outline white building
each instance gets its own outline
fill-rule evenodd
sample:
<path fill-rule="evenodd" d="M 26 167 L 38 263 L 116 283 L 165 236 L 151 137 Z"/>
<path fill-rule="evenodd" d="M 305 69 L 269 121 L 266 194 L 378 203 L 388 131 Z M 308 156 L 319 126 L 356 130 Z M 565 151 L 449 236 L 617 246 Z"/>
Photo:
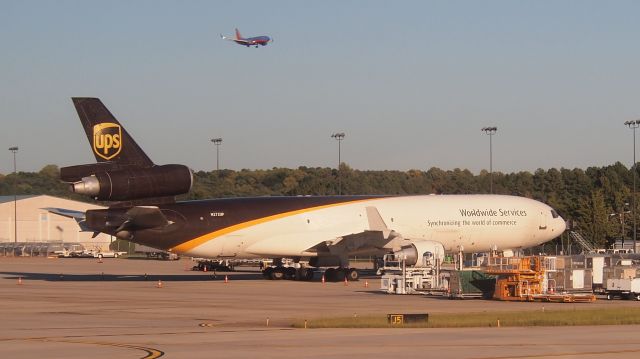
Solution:
<path fill-rule="evenodd" d="M 89 209 L 99 209 L 104 207 L 82 202 L 45 195 L 18 195 L 15 208 L 17 216 L 14 216 L 14 196 L 0 196 L 0 242 L 15 242 L 15 232 L 14 225 L 17 224 L 17 242 L 51 242 L 64 243 L 73 242 L 83 244 L 86 249 L 96 249 L 107 250 L 109 245 L 112 240 L 111 236 L 102 233 L 92 239 L 93 232 L 80 232 L 80 228 L 74 219 L 69 218 L 50 213 L 42 208 L 61 208 L 79 211 L 85 211 Z"/>

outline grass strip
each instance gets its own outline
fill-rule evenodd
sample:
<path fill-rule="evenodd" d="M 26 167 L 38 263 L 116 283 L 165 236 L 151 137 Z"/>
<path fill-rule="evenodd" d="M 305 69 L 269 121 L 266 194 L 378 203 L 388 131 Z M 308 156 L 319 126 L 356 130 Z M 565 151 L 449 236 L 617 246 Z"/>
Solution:
<path fill-rule="evenodd" d="M 640 308 L 599 308 L 592 309 L 549 310 L 502 312 L 451 313 L 434 313 L 429 315 L 428 322 L 397 325 L 389 324 L 386 316 L 361 316 L 303 319 L 295 320 L 291 325 L 295 328 L 308 328 L 451 328 L 474 327 L 497 327 L 498 323 L 502 327 L 551 326 L 579 326 L 602 325 L 627 325 L 640 324 Z"/>

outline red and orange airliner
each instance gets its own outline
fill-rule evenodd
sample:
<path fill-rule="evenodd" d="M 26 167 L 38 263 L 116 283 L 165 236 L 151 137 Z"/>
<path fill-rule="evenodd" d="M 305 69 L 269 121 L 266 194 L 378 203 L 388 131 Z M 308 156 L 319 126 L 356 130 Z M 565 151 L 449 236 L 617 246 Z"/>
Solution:
<path fill-rule="evenodd" d="M 236 27 L 235 32 L 235 37 L 227 37 L 221 34 L 221 38 L 227 40 L 236 42 L 238 44 L 243 45 L 249 47 L 254 45 L 258 49 L 258 45 L 265 46 L 269 43 L 273 41 L 269 36 L 261 36 L 245 38 L 241 35 L 238 29 Z"/>

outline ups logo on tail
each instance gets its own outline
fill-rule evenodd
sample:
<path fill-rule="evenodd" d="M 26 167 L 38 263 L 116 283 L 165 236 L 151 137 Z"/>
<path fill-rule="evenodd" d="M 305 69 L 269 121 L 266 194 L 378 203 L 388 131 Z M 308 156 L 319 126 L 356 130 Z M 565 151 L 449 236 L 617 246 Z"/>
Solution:
<path fill-rule="evenodd" d="M 119 154 L 122 148 L 122 140 L 121 128 L 119 124 L 111 123 L 100 123 L 93 126 L 93 148 L 95 153 L 106 160 L 110 160 Z"/>

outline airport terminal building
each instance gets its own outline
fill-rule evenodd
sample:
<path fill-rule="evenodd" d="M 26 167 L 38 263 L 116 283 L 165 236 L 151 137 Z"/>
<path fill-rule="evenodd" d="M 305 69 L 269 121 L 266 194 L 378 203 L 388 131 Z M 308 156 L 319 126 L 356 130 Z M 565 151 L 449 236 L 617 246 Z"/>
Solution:
<path fill-rule="evenodd" d="M 45 195 L 21 195 L 16 197 L 15 206 L 13 196 L 0 196 L 0 243 L 21 243 L 25 244 L 34 243 L 81 243 L 86 249 L 107 250 L 112 240 L 111 236 L 102 233 L 93 238 L 93 232 L 82 232 L 74 219 L 65 217 L 50 213 L 43 208 L 61 208 L 79 211 L 85 211 L 89 209 L 99 209 L 104 207 L 82 202 Z M 16 226 L 17 228 L 17 241 L 16 238 Z"/>

